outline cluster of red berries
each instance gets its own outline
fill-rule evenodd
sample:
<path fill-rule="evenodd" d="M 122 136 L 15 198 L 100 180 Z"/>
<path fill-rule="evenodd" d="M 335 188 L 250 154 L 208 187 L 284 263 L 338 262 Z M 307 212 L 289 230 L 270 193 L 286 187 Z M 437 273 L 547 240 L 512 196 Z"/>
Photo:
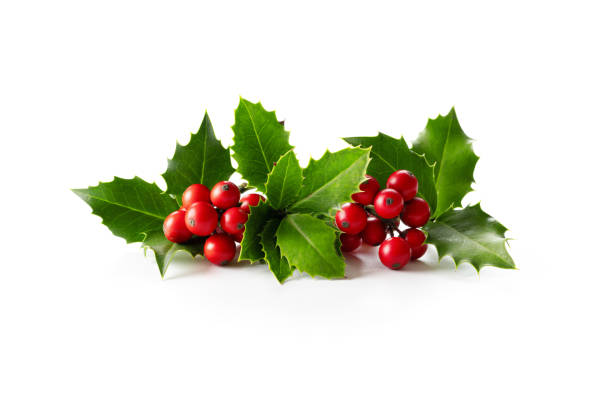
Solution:
<path fill-rule="evenodd" d="M 366 174 L 367 180 L 359 185 L 360 191 L 350 196 L 354 202 L 344 204 L 335 216 L 336 225 L 343 232 L 340 237 L 342 250 L 346 252 L 354 251 L 361 246 L 362 242 L 372 246 L 380 245 L 379 252 L 380 261 L 386 266 L 392 269 L 400 269 L 411 260 L 415 260 L 423 256 L 427 249 L 426 236 L 420 228 L 428 222 L 430 215 L 430 208 L 426 201 L 416 196 L 418 189 L 418 180 L 412 173 L 406 170 L 398 170 L 391 174 L 386 183 L 386 188 L 381 191 L 378 180 Z M 400 219 L 409 228 L 402 231 L 399 229 Z"/>
<path fill-rule="evenodd" d="M 239 189 L 234 183 L 227 181 L 220 181 L 210 191 L 204 184 L 193 184 L 186 189 L 182 196 L 182 207 L 166 217 L 163 226 L 164 234 L 169 241 L 177 243 L 183 243 L 195 236 L 208 237 L 204 244 L 204 256 L 211 262 L 218 265 L 225 265 L 234 258 L 236 251 L 236 242 L 242 242 L 244 227 L 250 212 L 250 206 L 256 206 L 260 200 L 266 200 L 263 196 L 254 193 L 245 195 L 241 198 Z"/>

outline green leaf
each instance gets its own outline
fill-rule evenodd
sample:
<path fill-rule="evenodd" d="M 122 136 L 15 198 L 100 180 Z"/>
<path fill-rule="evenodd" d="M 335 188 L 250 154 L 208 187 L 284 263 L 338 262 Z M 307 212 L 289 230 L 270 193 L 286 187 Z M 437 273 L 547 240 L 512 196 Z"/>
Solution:
<path fill-rule="evenodd" d="M 484 265 L 489 265 L 504 268 L 515 268 L 514 262 L 507 251 L 505 233 L 507 229 L 480 208 L 480 203 L 473 206 L 447 212 L 433 222 L 428 223 L 424 228 L 428 234 L 427 241 L 436 246 L 440 259 L 447 255 L 452 257 L 456 265 L 465 262 L 471 263 L 478 272 Z"/>
<path fill-rule="evenodd" d="M 454 107 L 447 116 L 439 116 L 435 119 L 429 119 L 426 128 L 419 136 L 412 146 L 415 151 L 424 155 L 430 161 L 435 161 L 435 176 L 436 190 L 438 194 L 437 201 L 437 208 L 433 216 L 437 217 L 452 207 L 460 207 L 462 198 L 472 190 L 471 186 L 474 180 L 473 173 L 478 158 L 473 151 L 470 138 L 464 133 L 459 124 Z"/>
<path fill-rule="evenodd" d="M 327 152 L 317 161 L 311 160 L 303 173 L 304 181 L 298 200 L 289 207 L 289 212 L 314 213 L 328 214 L 330 210 L 345 202 L 351 201 L 351 195 L 359 190 L 358 186 L 365 178 L 365 174 L 369 161 L 369 149 L 355 148 L 349 148 L 333 153 Z"/>
<path fill-rule="evenodd" d="M 288 262 L 302 271 L 314 276 L 321 276 L 327 278 L 339 278 L 344 277 L 345 262 L 342 256 L 337 253 L 336 248 L 337 235 L 335 229 L 328 226 L 324 221 L 307 214 L 291 214 L 282 219 L 276 234 L 277 242 L 283 256 L 287 258 Z"/>
<path fill-rule="evenodd" d="M 293 148 L 288 141 L 289 134 L 278 121 L 275 112 L 266 111 L 260 103 L 254 104 L 242 98 L 235 112 L 235 123 L 232 128 L 234 132 L 233 158 L 238 162 L 237 171 L 248 181 L 250 186 L 255 187 L 265 193 L 265 184 L 274 164 L 284 154 Z"/>
<path fill-rule="evenodd" d="M 282 283 L 292 275 L 294 269 L 288 262 L 286 258 L 281 255 L 280 250 L 277 245 L 276 232 L 281 221 L 280 219 L 272 219 L 267 222 L 261 234 L 261 242 L 265 256 L 264 258 L 269 267 L 280 283 Z"/>
<path fill-rule="evenodd" d="M 269 174 L 266 186 L 266 193 L 269 202 L 272 207 L 278 210 L 283 209 L 294 203 L 298 196 L 303 182 L 302 170 L 293 149 L 282 156 Z"/>
<path fill-rule="evenodd" d="M 434 166 L 428 163 L 423 155 L 410 150 L 404 138 L 396 139 L 380 132 L 377 136 L 371 137 L 354 137 L 344 138 L 345 141 L 354 146 L 371 147 L 371 161 L 368 167 L 367 173 L 377 179 L 381 186 L 384 186 L 390 174 L 400 169 L 409 170 L 417 177 L 419 185 L 419 190 L 418 195 L 426 200 L 430 206 L 432 213 L 435 211 L 437 203 L 437 196 L 434 175 Z"/>
<path fill-rule="evenodd" d="M 248 260 L 252 263 L 264 259 L 264 254 L 261 243 L 261 234 L 263 231 L 265 225 L 271 218 L 277 218 L 277 214 L 271 206 L 266 202 L 260 201 L 257 206 L 251 207 L 250 214 L 246 223 L 239 256 L 238 261 Z"/>
<path fill-rule="evenodd" d="M 162 231 L 164 221 L 167 215 L 178 209 L 177 203 L 172 197 L 163 193 L 156 184 L 147 182 L 137 177 L 132 179 L 124 179 L 115 177 L 112 182 L 103 183 L 84 189 L 77 189 L 71 190 L 91 206 L 94 214 L 102 217 L 102 223 L 108 227 L 114 235 L 124 238 L 128 243 L 144 241 L 145 234 Z"/>
<path fill-rule="evenodd" d="M 143 242 L 143 247 L 152 249 L 154 252 L 156 261 L 162 278 L 163 278 L 170 263 L 173 258 L 178 252 L 183 251 L 189 253 L 195 258 L 196 255 L 203 255 L 203 248 L 206 237 L 194 237 L 185 243 L 179 244 L 171 242 L 167 239 L 162 231 L 157 231 L 146 234 L 146 237 Z"/>
<path fill-rule="evenodd" d="M 174 194 L 179 198 L 188 186 L 197 183 L 205 185 L 211 189 L 217 182 L 228 179 L 234 171 L 230 159 L 229 148 L 224 148 L 220 142 L 215 136 L 210 119 L 206 112 L 200 128 L 196 134 L 191 134 L 191 138 L 188 144 L 184 146 L 177 143 L 174 157 L 168 161 L 167 171 L 161 176 L 167 181 L 167 193 Z"/>

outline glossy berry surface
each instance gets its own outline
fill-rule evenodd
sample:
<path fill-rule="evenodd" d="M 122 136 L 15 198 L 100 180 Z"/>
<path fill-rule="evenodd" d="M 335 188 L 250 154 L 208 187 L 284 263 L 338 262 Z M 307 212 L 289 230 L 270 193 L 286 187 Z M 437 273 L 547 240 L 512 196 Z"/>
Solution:
<path fill-rule="evenodd" d="M 375 217 L 368 217 L 367 220 L 365 229 L 363 230 L 361 234 L 363 242 L 371 246 L 377 246 L 381 244 L 386 238 L 387 234 L 385 227 L 382 221 Z"/>
<path fill-rule="evenodd" d="M 240 233 L 236 234 L 232 234 L 231 236 L 235 242 L 240 243 L 242 241 L 244 233 L 242 230 Z"/>
<path fill-rule="evenodd" d="M 191 238 L 192 234 L 187 227 L 185 221 L 185 211 L 177 210 L 166 217 L 163 224 L 163 231 L 165 236 L 169 241 L 177 243 L 181 243 L 186 241 Z"/>
<path fill-rule="evenodd" d="M 364 205 L 368 205 L 372 204 L 373 200 L 380 188 L 378 181 L 373 177 L 369 175 L 365 175 L 367 180 L 359 185 L 360 192 L 352 194 L 351 199 L 356 202 Z"/>
<path fill-rule="evenodd" d="M 220 224 L 222 229 L 227 233 L 231 235 L 236 234 L 242 233 L 244 230 L 244 226 L 248 218 L 248 214 L 238 207 L 232 207 L 224 212 L 221 218 Z"/>
<path fill-rule="evenodd" d="M 424 242 L 426 238 L 425 234 L 421 230 L 414 228 L 412 228 L 407 230 L 402 234 L 404 238 L 407 242 L 411 248 L 416 248 L 421 246 Z"/>
<path fill-rule="evenodd" d="M 392 189 L 384 189 L 379 192 L 376 196 L 374 200 L 374 205 L 376 213 L 380 216 L 384 218 L 389 219 L 393 218 L 399 215 L 403 209 L 404 203 L 402 196 L 396 191 Z"/>
<path fill-rule="evenodd" d="M 210 203 L 210 191 L 205 185 L 201 184 L 193 184 L 186 189 L 183 193 L 182 198 L 183 208 L 187 209 L 193 204 L 197 202 L 206 202 Z"/>
<path fill-rule="evenodd" d="M 424 226 L 428 222 L 430 215 L 430 209 L 428 203 L 421 198 L 417 197 L 407 202 L 402 212 L 401 218 L 404 223 L 409 226 L 415 228 Z"/>
<path fill-rule="evenodd" d="M 236 251 L 236 245 L 233 238 L 225 234 L 216 234 L 209 237 L 204 244 L 204 256 L 211 262 L 217 265 L 224 265 L 230 262 L 234 258 Z"/>
<path fill-rule="evenodd" d="M 336 224 L 341 231 L 351 235 L 358 234 L 366 227 L 367 215 L 364 209 L 360 206 L 354 203 L 345 203 L 336 214 L 335 219 Z"/>
<path fill-rule="evenodd" d="M 211 203 L 215 206 L 221 209 L 227 209 L 235 206 L 238 204 L 240 197 L 240 192 L 238 188 L 234 183 L 227 181 L 222 181 L 214 185 L 211 191 L 210 196 Z"/>
<path fill-rule="evenodd" d="M 405 201 L 411 200 L 416 196 L 418 189 L 418 181 L 416 177 L 409 171 L 405 170 L 397 170 L 389 176 L 386 184 L 387 188 L 393 189 L 399 192 L 402 196 Z"/>
<path fill-rule="evenodd" d="M 409 262 L 411 257 L 411 250 L 407 242 L 403 239 L 399 237 L 393 237 L 388 239 L 381 244 L 379 248 L 379 259 L 384 265 L 391 269 L 399 269 Z"/>
<path fill-rule="evenodd" d="M 252 194 L 248 194 L 239 199 L 240 204 L 240 208 L 248 214 L 250 213 L 250 207 L 253 206 L 257 206 L 260 200 L 265 202 L 265 198 L 259 194 L 253 193 Z"/>
<path fill-rule="evenodd" d="M 416 260 L 423 256 L 426 252 L 428 247 L 427 243 L 422 245 L 411 249 L 411 260 Z"/>
<path fill-rule="evenodd" d="M 355 250 L 360 247 L 362 242 L 362 238 L 360 234 L 354 235 L 343 233 L 340 235 L 341 247 L 342 252 L 351 252 Z"/>
<path fill-rule="evenodd" d="M 211 204 L 204 202 L 198 202 L 191 205 L 185 214 L 185 222 L 189 230 L 194 234 L 200 236 L 208 236 L 214 232 L 218 223 L 218 214 Z"/>

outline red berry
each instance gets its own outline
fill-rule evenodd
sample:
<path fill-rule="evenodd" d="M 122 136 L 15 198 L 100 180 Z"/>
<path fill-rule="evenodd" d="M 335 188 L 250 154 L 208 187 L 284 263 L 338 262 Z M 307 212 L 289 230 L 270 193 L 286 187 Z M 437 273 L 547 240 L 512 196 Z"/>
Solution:
<path fill-rule="evenodd" d="M 417 248 L 423 244 L 426 238 L 424 233 L 420 230 L 415 228 L 411 228 L 403 232 L 402 235 L 412 249 Z"/>
<path fill-rule="evenodd" d="M 260 200 L 265 202 L 265 198 L 261 195 L 260 194 L 252 193 L 253 194 L 248 194 L 239 199 L 240 204 L 241 202 L 240 208 L 245 212 L 248 214 L 250 213 L 250 207 L 253 206 L 257 206 Z"/>
<path fill-rule="evenodd" d="M 345 252 L 351 252 L 359 248 L 362 242 L 362 237 L 358 234 L 355 235 L 343 233 L 340 236 L 341 246 L 341 250 Z"/>
<path fill-rule="evenodd" d="M 345 233 L 354 235 L 359 233 L 366 227 L 367 215 L 364 209 L 355 203 L 345 203 L 335 215 L 335 222 L 339 229 Z"/>
<path fill-rule="evenodd" d="M 379 219 L 375 217 L 368 217 L 365 229 L 361 233 L 363 240 L 366 244 L 373 246 L 377 246 L 381 244 L 385 239 L 387 235 L 383 222 Z"/>
<path fill-rule="evenodd" d="M 240 243 L 242 241 L 244 232 L 242 230 L 240 233 L 236 234 L 232 234 L 231 236 L 234 240 L 236 242 Z"/>
<path fill-rule="evenodd" d="M 164 234 L 169 241 L 177 243 L 181 243 L 186 241 L 191 238 L 192 234 L 189 230 L 186 225 L 185 218 L 185 211 L 177 210 L 168 215 L 164 221 L 163 226 L 163 230 Z"/>
<path fill-rule="evenodd" d="M 415 260 L 423 256 L 427 249 L 427 244 L 424 243 L 426 238 L 425 234 L 419 229 L 412 228 L 403 232 L 404 239 L 406 240 L 408 244 L 411 248 L 411 260 Z"/>
<path fill-rule="evenodd" d="M 367 180 L 360 184 L 359 188 L 362 192 L 352 194 L 351 199 L 356 202 L 361 204 L 366 205 L 372 204 L 374 198 L 380 187 L 378 181 L 370 175 L 366 175 Z"/>
<path fill-rule="evenodd" d="M 414 228 L 421 227 L 425 225 L 429 219 L 430 215 L 430 209 L 428 203 L 422 198 L 417 197 L 407 202 L 403 210 L 401 217 L 402 221 L 407 225 Z"/>
<path fill-rule="evenodd" d="M 208 236 L 214 232 L 218 223 L 218 214 L 211 204 L 204 202 L 198 202 L 191 205 L 187 211 L 185 219 L 187 227 L 193 234 L 201 236 Z"/>
<path fill-rule="evenodd" d="M 204 244 L 204 256 L 211 262 L 218 265 L 224 265 L 231 261 L 234 257 L 236 252 L 236 245 L 233 239 L 229 236 L 225 234 L 216 234 L 209 237 Z"/>
<path fill-rule="evenodd" d="M 410 260 L 411 254 L 411 250 L 407 242 L 403 239 L 399 237 L 392 237 L 383 242 L 379 248 L 379 259 L 384 265 L 391 269 L 400 269 Z"/>
<path fill-rule="evenodd" d="M 416 196 L 418 189 L 418 181 L 416 177 L 410 172 L 406 170 L 397 170 L 389 176 L 385 187 L 393 189 L 399 192 L 402 196 L 405 201 L 411 200 Z"/>
<path fill-rule="evenodd" d="M 183 193 L 182 198 L 183 207 L 187 209 L 193 204 L 201 201 L 210 203 L 210 191 L 205 185 L 201 184 L 193 184 L 186 189 Z"/>
<path fill-rule="evenodd" d="M 231 235 L 241 233 L 244 231 L 244 226 L 248 218 L 248 214 L 242 210 L 238 207 L 232 207 L 224 212 L 221 218 L 220 224 L 222 229 L 227 233 Z"/>
<path fill-rule="evenodd" d="M 411 248 L 411 260 L 415 260 L 421 257 L 426 253 L 428 247 L 427 243 L 415 248 Z"/>
<path fill-rule="evenodd" d="M 227 209 L 235 206 L 238 204 L 240 197 L 240 192 L 238 188 L 234 183 L 227 181 L 222 181 L 214 185 L 211 191 L 210 196 L 211 201 L 213 205 L 219 208 L 223 209 Z"/>
<path fill-rule="evenodd" d="M 389 219 L 393 218 L 397 216 L 401 213 L 404 203 L 402 196 L 396 191 L 392 189 L 384 189 L 377 194 L 374 200 L 374 206 L 377 214 L 384 218 Z"/>

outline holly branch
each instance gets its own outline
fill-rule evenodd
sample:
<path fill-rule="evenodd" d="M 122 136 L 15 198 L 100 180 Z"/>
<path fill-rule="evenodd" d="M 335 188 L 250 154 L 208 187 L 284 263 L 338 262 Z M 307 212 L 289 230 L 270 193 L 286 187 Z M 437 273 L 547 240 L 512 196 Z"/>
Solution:
<path fill-rule="evenodd" d="M 153 251 L 162 278 L 176 253 L 183 251 L 195 257 L 204 255 L 209 237 L 224 233 L 222 219 L 226 211 L 217 209 L 220 222 L 216 231 L 204 236 L 188 234 L 179 242 L 172 242 L 163 228 L 169 214 L 185 210 L 182 193 L 195 183 L 210 190 L 237 172 L 245 182 L 238 189 L 240 194 L 252 189 L 265 198 L 253 204 L 238 203 L 240 209 L 249 212 L 248 217 L 231 210 L 247 221 L 236 223 L 241 233 L 232 235 L 240 244 L 236 261 L 265 262 L 279 282 L 285 282 L 296 269 L 314 276 L 337 278 L 345 276 L 346 263 L 341 248 L 341 230 L 333 221 L 334 214 L 358 192 L 366 180 L 366 173 L 382 184 L 397 170 L 408 170 L 418 181 L 417 197 L 426 201 L 431 209 L 431 219 L 422 228 L 427 234 L 427 243 L 436 247 L 439 257 L 450 256 L 456 263 L 469 262 L 479 271 L 485 264 L 508 269 L 516 267 L 506 248 L 506 228 L 482 210 L 480 204 L 462 207 L 462 199 L 472 189 L 474 168 L 479 158 L 473 152 L 471 140 L 460 127 L 455 110 L 428 121 L 424 130 L 410 147 L 403 137 L 397 139 L 381 133 L 372 137 L 350 137 L 343 139 L 352 146 L 336 152 L 327 152 L 317 160 L 311 159 L 303 169 L 289 140 L 290 134 L 272 111 L 265 110 L 262 104 L 240 99 L 235 116 L 233 145 L 227 148 L 216 138 L 210 118 L 206 113 L 199 129 L 185 146 L 178 144 L 163 176 L 166 183 L 165 190 L 140 178 L 128 179 L 115 178 L 112 182 L 73 191 L 91 207 L 93 211 L 112 232 L 129 243 L 140 242 L 144 248 Z M 380 216 L 373 205 L 360 204 L 367 215 L 383 222 L 386 234 L 403 238 L 407 233 L 399 228 L 399 218 L 389 219 Z M 237 162 L 236 170 L 232 165 L 230 156 Z"/>

